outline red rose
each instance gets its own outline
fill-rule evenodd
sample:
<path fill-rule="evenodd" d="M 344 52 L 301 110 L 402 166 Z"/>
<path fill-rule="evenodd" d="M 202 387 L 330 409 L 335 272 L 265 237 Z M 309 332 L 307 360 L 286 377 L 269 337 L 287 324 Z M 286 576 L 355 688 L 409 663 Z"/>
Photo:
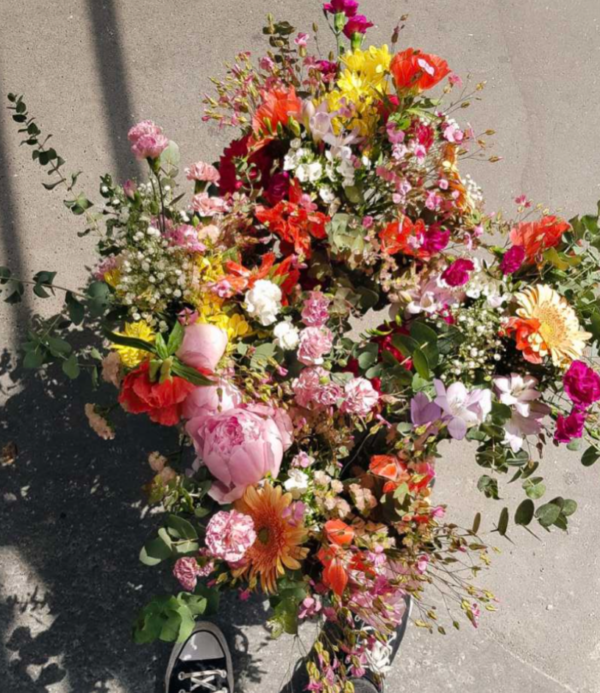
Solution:
<path fill-rule="evenodd" d="M 135 370 L 129 373 L 124 379 L 119 397 L 119 402 L 126 411 L 134 414 L 147 413 L 152 421 L 167 426 L 173 426 L 178 424 L 181 417 L 181 406 L 187 396 L 196 386 L 184 379 L 176 376 L 172 376 L 163 382 L 151 382 L 149 375 L 149 362 L 144 362 Z"/>
<path fill-rule="evenodd" d="M 395 55 L 391 63 L 390 69 L 394 77 L 396 86 L 399 91 L 408 91 L 419 93 L 433 87 L 449 74 L 450 70 L 446 61 L 434 55 L 424 53 L 419 50 L 410 48 Z"/>

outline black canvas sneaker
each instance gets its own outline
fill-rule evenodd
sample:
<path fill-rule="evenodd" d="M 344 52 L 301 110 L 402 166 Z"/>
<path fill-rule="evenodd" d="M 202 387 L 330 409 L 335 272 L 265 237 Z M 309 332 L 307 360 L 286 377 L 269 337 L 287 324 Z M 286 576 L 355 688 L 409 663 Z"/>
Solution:
<path fill-rule="evenodd" d="M 189 638 L 185 642 L 175 645 L 169 661 L 165 681 L 166 693 L 234 693 L 234 681 L 231 654 L 222 631 L 211 622 L 198 622 Z"/>

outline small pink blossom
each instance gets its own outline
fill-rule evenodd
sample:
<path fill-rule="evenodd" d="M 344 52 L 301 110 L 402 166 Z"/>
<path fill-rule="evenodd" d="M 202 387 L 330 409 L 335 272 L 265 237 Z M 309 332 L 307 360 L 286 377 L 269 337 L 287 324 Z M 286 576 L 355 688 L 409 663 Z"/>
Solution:
<path fill-rule="evenodd" d="M 443 178 L 441 178 L 438 182 L 438 184 L 439 188 L 445 191 L 449 189 L 449 183 L 447 179 Z"/>
<path fill-rule="evenodd" d="M 332 406 L 342 397 L 343 391 L 341 387 L 330 380 L 330 373 L 318 365 L 317 367 L 307 368 L 302 371 L 298 378 L 293 381 L 292 386 L 297 404 L 305 408 L 315 408 Z"/>
<path fill-rule="evenodd" d="M 324 356 L 330 352 L 333 345 L 333 333 L 328 327 L 307 327 L 300 332 L 300 340 L 297 355 L 299 361 L 305 365 L 312 366 L 320 365 L 324 363 Z"/>
<path fill-rule="evenodd" d="M 293 458 L 291 462 L 291 466 L 295 468 L 302 468 L 304 469 L 310 467 L 314 462 L 314 458 L 309 455 L 305 452 L 301 451 Z"/>
<path fill-rule="evenodd" d="M 132 127 L 128 132 L 127 138 L 134 145 L 142 136 L 149 135 L 161 135 L 164 131 L 152 121 L 148 120 L 144 120 Z"/>
<path fill-rule="evenodd" d="M 90 426 L 95 433 L 101 438 L 105 440 L 112 440 L 115 436 L 114 430 L 108 421 L 102 416 L 96 412 L 95 404 L 86 404 L 84 409 Z"/>
<path fill-rule="evenodd" d="M 185 307 L 177 314 L 177 318 L 180 323 L 185 327 L 192 325 L 196 323 L 199 317 L 199 315 L 197 311 L 187 307 Z"/>
<path fill-rule="evenodd" d="M 428 192 L 426 200 L 425 205 L 429 210 L 434 211 L 438 209 L 443 201 L 443 198 L 435 191 L 433 190 Z"/>
<path fill-rule="evenodd" d="M 363 228 L 368 229 L 372 227 L 374 222 L 374 218 L 368 215 L 363 218 L 362 223 Z"/>
<path fill-rule="evenodd" d="M 449 83 L 453 86 L 462 87 L 463 83 L 463 81 L 461 77 L 453 73 L 448 76 Z"/>
<path fill-rule="evenodd" d="M 173 574 L 180 583 L 183 589 L 190 592 L 193 592 L 197 583 L 197 579 L 200 574 L 200 568 L 195 558 L 191 557 L 181 557 L 176 562 L 173 570 Z"/>
<path fill-rule="evenodd" d="M 203 217 L 211 217 L 218 214 L 222 214 L 226 212 L 228 208 L 227 204 L 221 197 L 211 197 L 207 192 L 202 192 L 195 195 L 192 199 L 192 209 Z"/>
<path fill-rule="evenodd" d="M 242 560 L 248 550 L 254 543 L 257 537 L 252 518 L 235 510 L 228 512 L 220 511 L 213 515 L 207 526 L 205 541 L 210 554 L 217 559 L 224 560 L 230 563 L 235 563 Z"/>
<path fill-rule="evenodd" d="M 321 612 L 322 608 L 322 604 L 320 600 L 317 596 L 313 597 L 307 596 L 303 601 L 300 606 L 298 613 L 298 616 L 301 620 L 315 617 L 317 615 Z"/>
<path fill-rule="evenodd" d="M 275 65 L 274 61 L 270 57 L 266 56 L 259 60 L 259 66 L 261 70 L 268 72 L 272 72 Z"/>
<path fill-rule="evenodd" d="M 526 208 L 530 208 L 532 205 L 531 201 L 528 200 L 527 196 L 523 194 L 516 198 L 515 201 L 517 205 L 522 206 Z"/>
<path fill-rule="evenodd" d="M 379 401 L 379 394 L 372 384 L 370 380 L 363 378 L 354 378 L 345 385 L 344 390 L 344 399 L 341 408 L 343 412 L 365 416 L 376 406 Z"/>
<path fill-rule="evenodd" d="M 102 377 L 104 381 L 112 384 L 116 387 L 119 387 L 123 376 L 120 355 L 115 351 L 111 351 L 102 361 Z"/>
<path fill-rule="evenodd" d="M 306 47 L 308 42 L 310 38 L 310 35 L 306 33 L 302 32 L 300 32 L 294 40 L 294 43 L 299 47 Z"/>
<path fill-rule="evenodd" d="M 137 184 L 132 180 L 127 180 L 123 185 L 123 190 L 125 195 L 130 199 L 134 199 L 135 195 L 137 191 Z"/>
<path fill-rule="evenodd" d="M 119 256 L 111 255 L 104 258 L 97 266 L 92 273 L 93 277 L 99 281 L 103 281 L 106 274 L 110 272 L 119 268 L 121 262 Z"/>
<path fill-rule="evenodd" d="M 464 133 L 460 129 L 455 123 L 447 123 L 443 129 L 443 135 L 446 140 L 450 142 L 455 144 L 459 144 L 463 141 L 464 137 Z"/>
<path fill-rule="evenodd" d="M 198 232 L 194 226 L 188 224 L 184 224 L 168 230 L 165 236 L 171 246 L 179 247 L 193 253 L 200 253 L 206 251 L 206 246 L 198 240 Z"/>
<path fill-rule="evenodd" d="M 220 178 L 219 171 L 212 165 L 201 161 L 193 164 L 185 169 L 185 173 L 188 180 L 191 180 L 203 182 L 217 183 Z"/>
<path fill-rule="evenodd" d="M 169 142 L 168 138 L 161 134 L 148 134 L 146 135 L 142 135 L 132 146 L 132 152 L 138 160 L 151 159 L 153 160 L 158 158 L 163 151 L 169 146 Z"/>
<path fill-rule="evenodd" d="M 305 299 L 301 315 L 303 323 L 308 327 L 321 327 L 326 324 L 329 318 L 328 308 L 331 302 L 321 291 L 311 291 L 307 299 Z"/>

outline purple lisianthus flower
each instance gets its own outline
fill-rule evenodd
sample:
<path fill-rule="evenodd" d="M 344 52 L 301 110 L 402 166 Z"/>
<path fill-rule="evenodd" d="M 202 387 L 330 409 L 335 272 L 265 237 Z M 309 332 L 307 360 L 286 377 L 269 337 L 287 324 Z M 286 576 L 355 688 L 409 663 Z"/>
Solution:
<path fill-rule="evenodd" d="M 559 415 L 556 421 L 556 427 L 554 435 L 554 441 L 558 443 L 568 443 L 575 439 L 581 438 L 583 434 L 584 426 L 586 418 L 585 413 L 577 409 L 573 409 L 571 413 L 567 416 Z"/>
<path fill-rule="evenodd" d="M 356 15 L 349 19 L 344 28 L 344 35 L 351 40 L 354 34 L 365 34 L 370 27 L 374 26 L 372 22 L 369 22 L 364 15 Z"/>
<path fill-rule="evenodd" d="M 565 391 L 576 407 L 586 408 L 600 400 L 600 375 L 581 361 L 577 360 L 572 362 L 563 379 L 563 383 Z"/>
<path fill-rule="evenodd" d="M 323 7 L 324 11 L 334 14 L 339 13 L 344 13 L 349 18 L 354 17 L 358 9 L 358 4 L 357 0 L 332 0 L 331 2 L 325 3 Z"/>
<path fill-rule="evenodd" d="M 420 392 L 415 395 L 411 401 L 411 420 L 414 426 L 420 426 L 428 424 L 440 419 L 442 416 L 442 409 L 434 402 L 429 400 L 425 393 Z"/>
<path fill-rule="evenodd" d="M 470 391 L 461 383 L 457 382 L 450 385 L 447 389 L 442 381 L 434 380 L 437 396 L 434 401 L 441 409 L 444 414 L 444 419 L 447 423 L 448 431 L 452 438 L 459 440 L 464 438 L 469 428 L 483 423 L 491 410 L 491 391 L 487 389 L 474 389 Z"/>
<path fill-rule="evenodd" d="M 517 271 L 523 264 L 525 257 L 525 250 L 524 246 L 518 245 L 514 245 L 505 253 L 500 264 L 500 269 L 503 275 L 511 274 Z"/>

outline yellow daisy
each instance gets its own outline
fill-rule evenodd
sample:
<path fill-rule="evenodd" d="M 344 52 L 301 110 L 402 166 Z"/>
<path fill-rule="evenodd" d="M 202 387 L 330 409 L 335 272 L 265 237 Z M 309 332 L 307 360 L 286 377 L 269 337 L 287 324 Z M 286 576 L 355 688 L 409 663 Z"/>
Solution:
<path fill-rule="evenodd" d="M 149 352 L 131 347 L 112 343 L 111 348 L 119 354 L 122 363 L 129 368 L 134 368 L 147 358 Z M 124 327 L 124 332 L 118 334 L 123 336 L 137 338 L 149 342 L 154 342 L 155 337 L 154 333 L 148 324 L 142 321 L 131 323 L 126 323 Z"/>
<path fill-rule="evenodd" d="M 591 334 L 582 330 L 575 312 L 565 299 L 548 285 L 538 285 L 527 288 L 514 296 L 519 307 L 516 312 L 518 317 L 531 322 L 538 327 L 527 337 L 531 350 L 543 358 L 549 354 L 555 366 L 565 368 L 574 360 L 581 357 L 585 349 L 587 341 L 591 338 Z"/>

